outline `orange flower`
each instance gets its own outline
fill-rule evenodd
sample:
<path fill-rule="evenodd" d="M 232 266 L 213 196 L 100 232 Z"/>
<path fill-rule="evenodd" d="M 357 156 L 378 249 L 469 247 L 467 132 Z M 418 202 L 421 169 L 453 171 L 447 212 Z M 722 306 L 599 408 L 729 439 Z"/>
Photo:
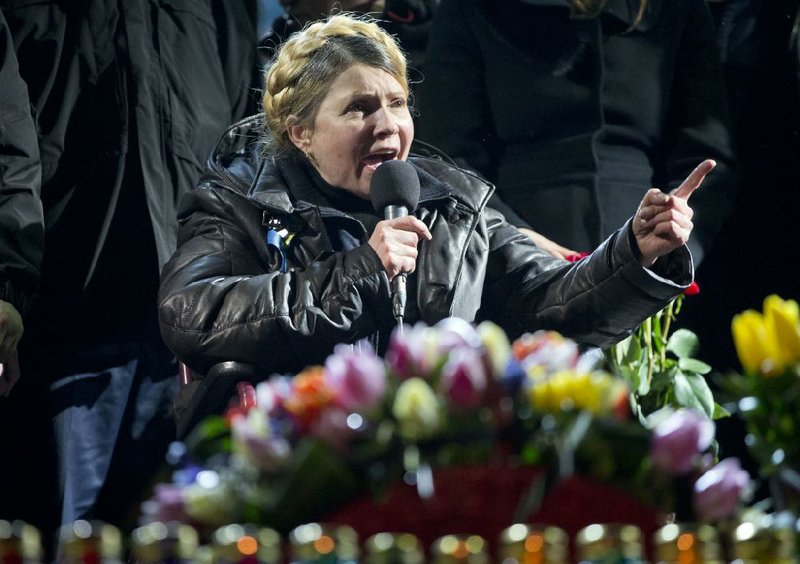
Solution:
<path fill-rule="evenodd" d="M 334 393 L 326 384 L 322 366 L 314 366 L 306 369 L 293 378 L 292 382 L 291 393 L 284 403 L 285 409 L 299 420 L 302 426 L 306 426 L 316 419 L 322 410 L 332 402 Z"/>

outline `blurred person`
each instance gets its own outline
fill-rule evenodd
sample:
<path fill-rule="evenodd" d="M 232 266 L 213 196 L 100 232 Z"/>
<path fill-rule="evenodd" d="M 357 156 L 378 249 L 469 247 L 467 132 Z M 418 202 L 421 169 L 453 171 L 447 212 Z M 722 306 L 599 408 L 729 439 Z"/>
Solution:
<path fill-rule="evenodd" d="M 169 406 L 177 386 L 177 361 L 160 339 L 156 317 L 156 297 L 160 267 L 176 247 L 175 211 L 177 200 L 197 182 L 208 153 L 228 125 L 250 112 L 256 73 L 256 0 L 162 0 L 156 3 L 143 0 L 21 3 L 1 0 L 10 27 L 23 79 L 27 81 L 38 132 L 47 244 L 42 266 L 41 293 L 28 319 L 19 358 L 23 372 L 41 386 L 39 400 L 15 406 L 16 410 L 46 414 L 44 404 L 52 409 L 61 507 L 55 524 L 83 518 L 101 519 L 122 526 L 129 521 L 153 474 L 163 465 L 166 446 L 175 434 Z M 18 507 L 26 506 L 42 472 L 29 469 L 29 487 L 11 488 Z M 30 437 L 30 444 L 46 438 Z"/>
<path fill-rule="evenodd" d="M 217 146 L 202 181 L 180 203 L 178 249 L 162 270 L 159 304 L 160 327 L 165 341 L 184 362 L 201 374 L 220 361 L 248 362 L 263 374 L 296 372 L 310 364 L 322 363 L 337 344 L 369 339 L 377 352 L 384 353 L 397 316 L 391 280 L 407 274 L 407 303 L 398 316 L 407 322 L 432 324 L 450 315 L 472 322 L 493 319 L 513 338 L 525 331 L 555 329 L 587 345 L 602 346 L 617 342 L 691 283 L 694 270 L 686 243 L 694 226 L 688 200 L 715 163 L 704 160 L 673 193 L 647 189 L 630 216 L 596 251 L 576 264 L 551 257 L 486 204 L 494 188 L 480 177 L 440 159 L 414 156 L 414 126 L 411 115 L 406 61 L 395 40 L 369 19 L 339 15 L 314 23 L 282 44 L 264 79 L 263 115 L 239 123 Z M 408 216 L 384 219 L 383 203 L 372 201 L 374 178 L 388 170 L 404 173 L 386 187 L 420 192 L 410 198 Z"/>
<path fill-rule="evenodd" d="M 738 180 L 734 172 L 725 112 L 725 96 L 710 14 L 703 0 L 445 0 L 440 2 L 430 31 L 424 81 L 419 87 L 419 137 L 441 148 L 459 163 L 478 172 L 499 188 L 493 203 L 511 222 L 533 236 L 545 236 L 545 248 L 557 255 L 592 250 L 621 224 L 649 187 L 675 188 L 702 158 L 713 158 L 719 165 L 694 203 L 699 222 L 690 244 L 696 264 L 700 264 L 732 207 Z"/>
<path fill-rule="evenodd" d="M 355 14 L 369 14 L 377 18 L 379 24 L 391 34 L 396 36 L 405 52 L 414 75 L 414 81 L 420 81 L 427 43 L 428 31 L 439 0 L 279 0 L 285 11 L 281 16 L 275 19 L 271 27 L 261 40 L 261 55 L 265 62 L 270 60 L 279 46 L 293 33 L 299 31 L 308 24 L 339 12 L 351 12 Z"/>
<path fill-rule="evenodd" d="M 4 16 L 0 10 L 0 397 L 8 397 L 20 377 L 16 348 L 23 333 L 23 317 L 27 312 L 37 291 L 43 248 L 44 223 L 40 198 L 41 168 L 36 133 L 30 111 L 27 87 L 21 78 L 11 36 Z"/>

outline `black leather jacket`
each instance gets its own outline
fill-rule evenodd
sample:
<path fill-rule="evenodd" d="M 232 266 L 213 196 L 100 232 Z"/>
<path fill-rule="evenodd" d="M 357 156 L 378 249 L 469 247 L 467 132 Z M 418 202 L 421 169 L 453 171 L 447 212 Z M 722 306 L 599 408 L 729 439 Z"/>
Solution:
<path fill-rule="evenodd" d="M 162 335 L 169 347 L 193 369 L 203 372 L 219 361 L 234 360 L 252 363 L 268 374 L 295 372 L 308 365 L 323 362 L 336 344 L 378 335 L 385 345 L 393 325 L 389 282 L 378 256 L 366 242 L 369 235 L 359 221 L 333 209 L 312 205 L 296 195 L 312 188 L 300 165 L 288 159 L 262 157 L 257 139 L 258 121 L 253 118 L 231 128 L 209 160 L 207 173 L 197 188 L 183 199 L 179 215 L 179 247 L 162 272 L 159 308 Z M 646 317 L 656 312 L 691 282 L 694 270 L 688 249 L 682 248 L 659 260 L 657 272 L 642 268 L 628 223 L 606 241 L 590 256 L 574 265 L 548 256 L 486 204 L 494 187 L 474 175 L 435 158 L 413 157 L 408 160 L 418 169 L 422 193 L 415 215 L 427 225 L 433 237 L 420 243 L 417 267 L 409 293 L 415 293 L 415 318 L 431 324 L 450 315 L 473 321 L 493 319 L 513 337 L 525 331 L 551 328 L 586 344 L 606 346 L 624 337 Z M 269 227 L 288 230 L 284 252 L 266 242 Z"/>

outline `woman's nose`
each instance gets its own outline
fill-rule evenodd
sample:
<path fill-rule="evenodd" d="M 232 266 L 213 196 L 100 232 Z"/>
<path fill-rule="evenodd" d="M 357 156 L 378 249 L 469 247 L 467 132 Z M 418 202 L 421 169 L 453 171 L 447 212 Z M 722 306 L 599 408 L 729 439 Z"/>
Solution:
<path fill-rule="evenodd" d="M 399 131 L 399 126 L 396 118 L 388 108 L 380 108 L 375 114 L 376 118 L 375 131 L 375 135 L 379 137 L 394 135 Z"/>

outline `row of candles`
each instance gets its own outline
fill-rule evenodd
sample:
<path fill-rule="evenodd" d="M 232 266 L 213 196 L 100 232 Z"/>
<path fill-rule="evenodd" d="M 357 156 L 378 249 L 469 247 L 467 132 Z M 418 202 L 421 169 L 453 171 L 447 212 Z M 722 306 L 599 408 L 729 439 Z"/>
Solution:
<path fill-rule="evenodd" d="M 647 564 L 642 531 L 634 525 L 617 524 L 591 525 L 580 530 L 574 538 L 574 551 L 571 556 L 568 534 L 560 527 L 531 524 L 514 524 L 502 532 L 494 549 L 479 535 L 446 535 L 436 539 L 426 551 L 417 537 L 409 533 L 378 533 L 361 542 L 355 530 L 347 526 L 311 522 L 297 527 L 284 539 L 273 529 L 246 524 L 232 524 L 215 529 L 207 544 L 201 544 L 198 532 L 187 524 L 153 522 L 135 529 L 126 543 L 119 528 L 100 522 L 77 521 L 60 529 L 57 561 L 61 564 L 182 563 L 209 564 L 358 564 L 490 564 L 568 564 L 572 559 L 583 564 Z M 664 525 L 652 538 L 654 562 L 669 564 L 753 564 L 757 563 L 786 564 L 799 562 L 794 528 L 785 526 L 756 527 L 748 522 L 734 528 L 731 537 L 724 540 L 715 528 L 707 525 Z M 41 537 L 36 528 L 22 521 L 0 521 L 0 564 L 31 564 L 44 562 Z"/>

